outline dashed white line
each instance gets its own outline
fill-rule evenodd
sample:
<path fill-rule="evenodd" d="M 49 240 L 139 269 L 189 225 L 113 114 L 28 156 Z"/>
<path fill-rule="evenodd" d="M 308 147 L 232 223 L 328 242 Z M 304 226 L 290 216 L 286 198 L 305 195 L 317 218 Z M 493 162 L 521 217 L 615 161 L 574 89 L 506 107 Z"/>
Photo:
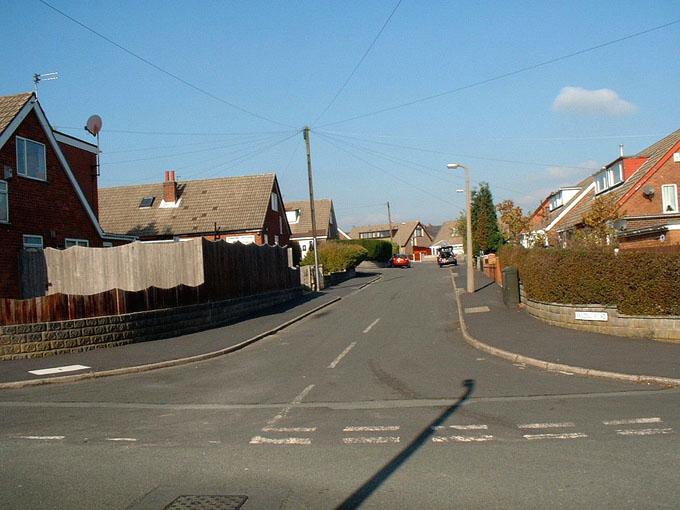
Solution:
<path fill-rule="evenodd" d="M 638 436 L 644 436 L 662 434 L 669 434 L 673 432 L 673 428 L 650 428 L 646 429 L 632 429 L 616 430 L 617 435 L 629 436 L 633 435 Z"/>
<path fill-rule="evenodd" d="M 460 442 L 483 442 L 492 441 L 495 437 L 492 435 L 468 436 L 455 435 L 451 436 L 432 436 L 432 442 L 437 443 Z"/>
<path fill-rule="evenodd" d="M 618 420 L 605 421 L 601 422 L 605 425 L 618 425 L 641 424 L 659 423 L 662 422 L 661 417 L 647 417 L 645 418 L 622 419 Z"/>
<path fill-rule="evenodd" d="M 334 369 L 339 363 L 349 352 L 356 344 L 358 342 L 353 342 L 339 354 L 327 368 L 332 369 Z"/>
<path fill-rule="evenodd" d="M 266 426 L 270 427 L 285 417 L 290 411 L 294 406 L 300 404 L 307 394 L 316 386 L 312 384 L 308 386 L 299 394 L 288 404 L 275 416 L 267 422 Z"/>
<path fill-rule="evenodd" d="M 399 443 L 401 438 L 398 436 L 377 436 L 375 437 L 349 437 L 343 438 L 343 444 L 376 444 Z"/>
<path fill-rule="evenodd" d="M 67 366 L 63 366 L 44 369 L 35 370 L 27 371 L 30 373 L 36 375 L 48 375 L 57 373 L 61 373 L 74 371 L 83 370 L 91 368 L 92 367 L 81 365 L 69 365 Z"/>
<path fill-rule="evenodd" d="M 30 435 L 26 436 L 18 436 L 16 437 L 20 439 L 37 440 L 62 440 L 66 437 L 61 435 L 51 436 L 37 436 Z"/>
<path fill-rule="evenodd" d="M 386 431 L 396 431 L 401 428 L 398 426 L 348 426 L 343 429 L 343 432 L 365 432 Z"/>
<path fill-rule="evenodd" d="M 520 429 L 535 429 L 556 428 L 562 428 L 575 427 L 575 423 L 571 422 L 564 422 L 562 423 L 537 423 L 521 424 L 516 426 Z"/>
<path fill-rule="evenodd" d="M 376 320 L 372 322 L 369 326 L 364 329 L 363 332 L 365 334 L 369 332 L 380 320 L 380 318 L 377 318 Z"/>
<path fill-rule="evenodd" d="M 259 436 L 255 436 L 248 442 L 251 444 L 261 444 L 284 445 L 311 445 L 311 438 L 299 438 L 295 437 L 283 438 L 280 439 L 276 438 L 270 438 Z"/>
<path fill-rule="evenodd" d="M 578 432 L 576 433 L 563 433 L 559 434 L 555 433 L 537 434 L 525 434 L 523 437 L 528 440 L 554 439 L 570 439 L 587 438 L 588 434 Z"/>
<path fill-rule="evenodd" d="M 271 427 L 267 426 L 262 429 L 263 432 L 282 432 L 286 433 L 301 432 L 313 432 L 318 429 L 315 427 Z"/>
<path fill-rule="evenodd" d="M 457 430 L 488 430 L 488 426 L 484 424 L 472 424 L 468 425 L 460 425 L 438 426 L 434 426 L 430 428 L 433 430 L 440 430 L 450 428 Z"/>
<path fill-rule="evenodd" d="M 137 440 L 136 438 L 118 437 L 116 438 L 106 438 L 107 441 L 120 442 L 136 442 Z"/>

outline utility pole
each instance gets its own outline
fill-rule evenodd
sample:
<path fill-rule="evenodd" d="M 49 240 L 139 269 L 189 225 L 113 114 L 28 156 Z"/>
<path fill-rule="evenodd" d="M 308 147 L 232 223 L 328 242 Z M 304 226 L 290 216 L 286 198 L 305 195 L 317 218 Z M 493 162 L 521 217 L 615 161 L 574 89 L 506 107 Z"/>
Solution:
<path fill-rule="evenodd" d="M 313 189 L 312 166 L 311 159 L 310 136 L 310 128 L 306 126 L 303 129 L 303 135 L 306 146 L 309 194 L 310 202 L 310 207 L 312 226 L 312 239 L 314 254 L 315 288 L 316 292 L 320 290 L 320 278 L 317 247 L 315 207 Z"/>
<path fill-rule="evenodd" d="M 391 249 L 393 250 L 393 230 L 391 217 L 390 206 L 389 200 L 386 205 L 387 205 L 388 219 L 389 225 Z"/>

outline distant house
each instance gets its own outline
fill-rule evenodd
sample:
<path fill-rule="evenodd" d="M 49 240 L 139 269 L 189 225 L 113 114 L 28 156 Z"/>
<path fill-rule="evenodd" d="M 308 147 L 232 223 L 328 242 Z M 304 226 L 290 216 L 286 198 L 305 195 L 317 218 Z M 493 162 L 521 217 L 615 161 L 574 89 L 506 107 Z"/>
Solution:
<path fill-rule="evenodd" d="M 451 220 L 446 222 L 445 222 L 437 229 L 437 233 L 430 247 L 431 254 L 436 256 L 441 246 L 452 246 L 455 254 L 459 254 L 464 252 L 463 243 L 463 238 L 459 234 L 457 227 L 457 220 Z"/>
<path fill-rule="evenodd" d="M 602 196 L 612 196 L 623 218 L 615 226 L 617 239 L 622 249 L 642 247 L 654 247 L 680 243 L 680 213 L 678 189 L 680 185 L 680 129 L 632 156 L 620 156 L 592 176 L 593 182 L 588 188 L 587 195 L 567 213 L 556 222 L 554 227 L 562 242 L 567 242 L 579 228 L 584 228 L 583 217 L 589 213 L 596 198 Z"/>
<path fill-rule="evenodd" d="M 106 229 L 118 233 L 137 236 L 141 241 L 168 241 L 199 237 L 215 240 L 221 239 L 232 242 L 278 245 L 288 245 L 291 233 L 287 219 L 284 204 L 275 174 L 250 175 L 201 180 L 176 181 L 174 171 L 165 171 L 165 180 L 161 183 L 105 188 L 99 190 L 101 220 Z"/>
<path fill-rule="evenodd" d="M 399 246 L 399 252 L 406 254 L 413 260 L 420 260 L 421 256 L 429 254 L 431 245 L 433 240 L 422 223 L 418 220 L 392 224 L 392 232 L 393 242 Z M 354 227 L 350 233 L 351 239 L 375 239 L 390 240 L 390 228 L 389 224 L 379 224 L 377 225 L 371 225 Z"/>
<path fill-rule="evenodd" d="M 309 201 L 294 201 L 286 203 L 286 214 L 291 230 L 291 240 L 299 242 L 303 256 L 307 253 L 311 246 L 314 238 L 316 236 L 317 242 L 340 238 L 332 200 L 328 199 L 321 199 L 314 202 L 315 206 L 316 232 L 312 232 L 311 210 Z"/>
<path fill-rule="evenodd" d="M 46 247 L 63 248 L 74 246 L 104 247 L 131 241 L 132 237 L 107 234 L 98 220 L 97 177 L 97 147 L 90 143 L 53 130 L 33 92 L 0 97 L 0 256 L 4 262 L 0 266 L 0 297 L 11 298 L 30 297 L 43 294 L 32 289 L 26 282 L 33 276 L 24 264 L 27 251 L 41 250 Z"/>

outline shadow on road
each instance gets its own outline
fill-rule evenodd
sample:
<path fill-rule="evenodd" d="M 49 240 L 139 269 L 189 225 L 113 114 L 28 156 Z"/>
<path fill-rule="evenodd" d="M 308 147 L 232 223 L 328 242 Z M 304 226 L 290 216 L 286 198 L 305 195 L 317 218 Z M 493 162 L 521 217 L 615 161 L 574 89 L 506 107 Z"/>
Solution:
<path fill-rule="evenodd" d="M 335 508 L 338 510 L 347 510 L 357 508 L 374 492 L 422 446 L 423 446 L 434 433 L 435 428 L 443 423 L 468 399 L 474 388 L 476 382 L 472 379 L 466 379 L 462 384 L 466 388 L 464 393 L 456 402 L 446 409 L 436 418 L 424 428 L 416 438 L 403 450 L 389 461 L 387 464 L 340 504 Z"/>

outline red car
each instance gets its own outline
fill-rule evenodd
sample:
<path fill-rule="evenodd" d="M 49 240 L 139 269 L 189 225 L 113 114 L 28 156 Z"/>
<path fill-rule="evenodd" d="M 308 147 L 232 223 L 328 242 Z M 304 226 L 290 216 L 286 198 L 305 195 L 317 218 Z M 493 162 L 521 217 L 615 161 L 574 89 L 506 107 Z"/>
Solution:
<path fill-rule="evenodd" d="M 390 267 L 403 267 L 410 268 L 411 266 L 409 257 L 405 254 L 396 254 L 391 257 L 390 263 Z"/>

